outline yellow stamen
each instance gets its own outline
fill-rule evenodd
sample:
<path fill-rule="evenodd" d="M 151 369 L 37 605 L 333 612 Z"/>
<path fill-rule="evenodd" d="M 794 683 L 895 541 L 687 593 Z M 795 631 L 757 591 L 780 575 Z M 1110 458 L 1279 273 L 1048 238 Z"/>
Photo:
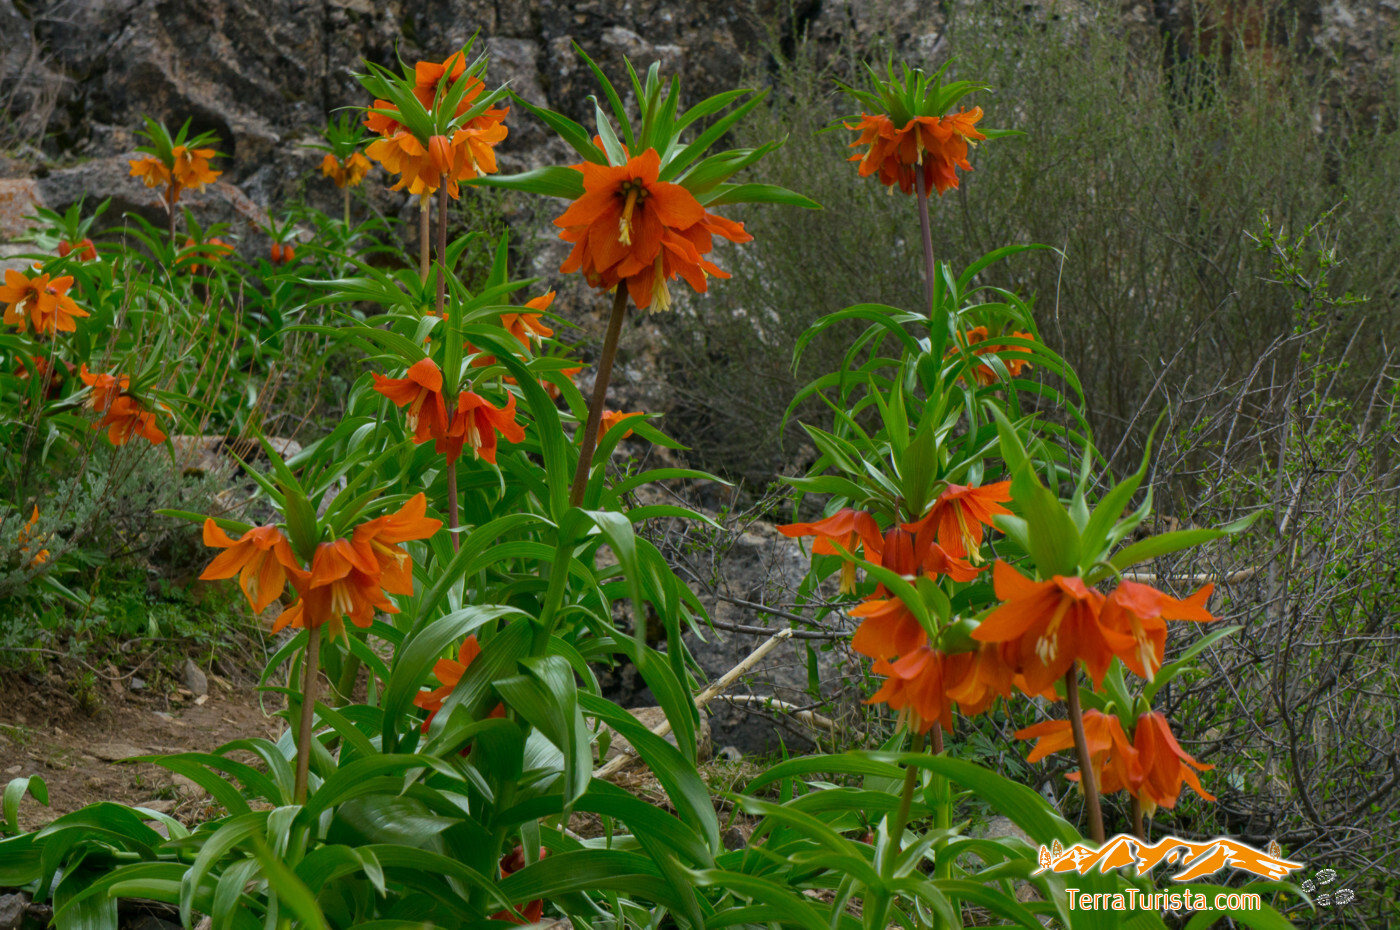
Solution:
<path fill-rule="evenodd" d="M 666 279 L 664 274 L 662 257 L 659 253 L 655 261 L 655 270 L 653 282 L 653 298 L 650 308 L 651 313 L 669 311 L 671 307 L 671 297 Z"/>
<path fill-rule="evenodd" d="M 1035 651 L 1042 664 L 1049 665 L 1058 653 L 1058 627 L 1071 605 L 1071 600 L 1062 596 L 1060 602 L 1057 606 L 1045 631 L 1037 641 Z"/>
<path fill-rule="evenodd" d="M 1156 657 L 1150 641 L 1136 616 L 1132 617 L 1133 636 L 1137 641 L 1140 660 L 1149 682 L 1153 681 L 1156 669 Z"/>
<path fill-rule="evenodd" d="M 409 554 L 397 546 L 390 545 L 382 543 L 377 540 L 372 540 L 371 545 L 378 555 L 393 559 L 401 568 L 409 558 Z"/>
<path fill-rule="evenodd" d="M 640 189 L 639 187 L 632 187 L 628 192 L 622 216 L 619 221 L 619 242 L 624 245 L 631 245 L 631 221 Z"/>
<path fill-rule="evenodd" d="M 964 548 L 967 552 L 967 556 L 972 565 L 981 564 L 984 560 L 980 552 L 980 547 L 968 526 L 961 504 L 954 502 L 952 505 L 959 528 Z"/>
<path fill-rule="evenodd" d="M 331 612 L 335 618 L 352 612 L 355 606 L 350 584 L 343 580 L 337 580 L 331 584 Z"/>

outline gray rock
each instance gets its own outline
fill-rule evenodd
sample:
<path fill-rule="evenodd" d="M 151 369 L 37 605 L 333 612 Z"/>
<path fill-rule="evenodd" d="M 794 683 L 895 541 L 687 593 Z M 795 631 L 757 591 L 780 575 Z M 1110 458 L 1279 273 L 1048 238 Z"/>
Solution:
<path fill-rule="evenodd" d="M 697 758 L 702 762 L 708 760 L 712 753 L 711 731 L 708 713 L 700 712 L 700 724 L 696 732 Z M 658 706 L 631 708 L 630 712 L 643 726 L 653 730 L 667 721 L 664 710 Z M 635 754 L 629 741 L 611 728 L 604 725 L 610 734 L 609 748 L 602 761 L 607 761 L 624 754 L 631 756 Z M 677 745 L 677 739 L 674 732 L 668 732 L 664 737 L 673 746 Z"/>
<path fill-rule="evenodd" d="M 22 893 L 0 895 L 0 930 L 17 930 L 20 926 L 29 902 L 28 896 Z"/>
<path fill-rule="evenodd" d="M 104 761 L 117 762 L 133 757 L 145 755 L 146 750 L 124 742 L 111 742 L 93 746 L 90 751 L 93 756 Z"/>
<path fill-rule="evenodd" d="M 208 680 L 206 675 L 193 660 L 187 658 L 183 668 L 183 678 L 185 685 L 196 697 L 206 695 L 208 691 Z"/>

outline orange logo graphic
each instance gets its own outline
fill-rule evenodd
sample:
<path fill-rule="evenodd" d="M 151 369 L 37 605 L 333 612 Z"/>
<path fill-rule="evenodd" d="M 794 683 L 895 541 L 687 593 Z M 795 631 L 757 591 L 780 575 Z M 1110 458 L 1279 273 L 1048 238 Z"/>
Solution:
<path fill-rule="evenodd" d="M 1176 882 L 1190 881 L 1215 873 L 1226 867 L 1246 871 L 1267 879 L 1278 880 L 1290 873 L 1305 868 L 1303 864 L 1282 859 L 1276 842 L 1265 852 L 1228 838 L 1219 838 L 1203 842 L 1193 842 L 1169 836 L 1153 844 L 1148 844 L 1130 835 L 1120 834 L 1111 838 L 1098 850 L 1079 843 L 1065 850 L 1057 839 L 1050 847 L 1040 846 L 1038 874 L 1043 871 L 1088 873 L 1097 866 L 1101 872 L 1133 866 L 1135 876 L 1143 876 L 1162 863 L 1180 867 L 1180 871 L 1169 877 Z"/>

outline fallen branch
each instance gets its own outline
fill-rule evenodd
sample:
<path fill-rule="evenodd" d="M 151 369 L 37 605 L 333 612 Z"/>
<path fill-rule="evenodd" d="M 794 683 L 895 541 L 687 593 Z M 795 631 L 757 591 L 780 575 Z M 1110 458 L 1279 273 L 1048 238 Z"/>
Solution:
<path fill-rule="evenodd" d="M 1121 578 L 1139 583 L 1166 582 L 1201 585 L 1206 583 L 1227 584 L 1237 583 L 1251 579 L 1259 573 L 1259 567 L 1255 566 L 1225 574 L 1215 573 L 1194 573 L 1182 574 L 1147 572 L 1123 572 Z"/>
<path fill-rule="evenodd" d="M 696 696 L 695 701 L 696 706 L 703 709 L 707 704 L 750 670 L 770 652 L 778 646 L 792 637 L 794 632 L 791 628 L 784 628 L 776 633 L 750 653 L 747 657 Z M 634 759 L 635 751 L 629 747 L 629 751 L 620 754 L 596 771 L 593 776 L 604 780 L 625 768 Z M 667 720 L 650 729 L 653 734 L 664 737 L 672 731 L 671 721 Z"/>
<path fill-rule="evenodd" d="M 748 695 L 725 696 L 724 700 L 733 704 L 755 706 L 789 715 L 792 719 L 818 730 L 823 730 L 835 736 L 839 725 L 832 719 L 790 703 L 770 696 Z"/>

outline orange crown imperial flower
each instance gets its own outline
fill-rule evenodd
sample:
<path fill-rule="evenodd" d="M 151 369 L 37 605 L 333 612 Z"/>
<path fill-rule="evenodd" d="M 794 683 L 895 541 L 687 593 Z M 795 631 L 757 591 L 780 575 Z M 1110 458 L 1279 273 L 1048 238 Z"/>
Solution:
<path fill-rule="evenodd" d="M 950 555 L 959 558 L 967 558 L 975 564 L 983 561 L 980 552 L 986 526 L 992 526 L 995 516 L 1012 514 L 1002 504 L 1011 500 L 1010 482 L 999 482 L 979 487 L 951 484 L 942 492 L 926 515 L 914 523 L 905 525 L 905 529 L 915 533 L 920 545 L 927 545 L 936 539 L 938 545 Z"/>
<path fill-rule="evenodd" d="M 541 919 L 543 908 L 543 899 L 534 899 L 515 911 L 501 911 L 492 915 L 492 919 L 523 925 L 538 923 Z M 517 844 L 512 851 L 500 859 L 499 864 L 502 880 L 525 868 L 526 860 L 523 846 Z M 542 846 L 539 851 L 539 857 L 541 861 L 547 856 L 548 850 Z"/>
<path fill-rule="evenodd" d="M 901 598 L 891 594 L 882 583 L 866 601 L 850 612 L 851 616 L 864 619 L 852 638 L 852 649 L 877 660 L 906 655 L 927 642 L 927 633 Z M 981 571 L 966 562 L 950 555 L 930 539 L 921 540 L 901 527 L 891 527 L 875 547 L 866 544 L 866 559 L 906 578 L 913 578 L 920 574 L 932 576 L 946 574 L 955 581 L 964 582 L 973 579 Z"/>
<path fill-rule="evenodd" d="M 994 565 L 994 593 L 1005 603 L 991 612 L 970 635 L 979 642 L 1001 643 L 1003 660 L 1023 677 L 1026 693 L 1043 693 L 1068 672 L 1075 662 L 1080 660 L 1095 683 L 1100 683 L 1115 654 L 1120 654 L 1134 643 L 1130 637 L 1104 628 L 1099 620 L 1105 597 L 1076 577 L 1054 576 L 1048 581 L 1034 582 L 1000 560 Z"/>
<path fill-rule="evenodd" d="M 80 370 L 80 377 L 84 384 L 91 388 L 91 392 L 84 405 L 95 412 L 105 412 L 119 395 L 128 390 L 130 378 L 126 375 L 96 374 L 90 373 L 84 362 Z"/>
<path fill-rule="evenodd" d="M 104 419 L 93 424 L 93 429 L 107 428 L 109 441 L 116 446 L 124 445 L 137 435 L 156 445 L 166 442 L 167 435 L 156 424 L 156 413 L 148 409 L 138 400 L 127 394 L 121 394 L 109 400 Z"/>
<path fill-rule="evenodd" d="M 226 550 L 217 556 L 199 577 L 204 581 L 230 578 L 237 574 L 240 586 L 254 611 L 260 613 L 281 596 L 285 588 L 289 570 L 296 571 L 300 569 L 286 537 L 276 526 L 262 526 L 249 529 L 237 540 L 233 539 L 210 518 L 203 525 L 203 541 L 206 546 L 222 548 Z"/>
<path fill-rule="evenodd" d="M 879 659 L 871 666 L 874 673 L 888 676 L 882 686 L 866 703 L 871 704 L 884 703 L 898 713 L 901 723 L 907 717 L 913 732 L 925 733 L 936 723 L 940 723 L 947 732 L 952 733 L 951 703 L 947 694 L 948 655 L 924 645 L 913 650 L 892 663 L 885 659 Z"/>
<path fill-rule="evenodd" d="M 167 206 L 172 208 L 184 190 L 196 190 L 215 181 L 222 173 L 211 168 L 209 160 L 218 154 L 211 148 L 191 148 L 182 144 L 172 145 L 166 158 L 152 154 L 129 161 L 131 176 L 140 178 L 147 188 L 165 187 L 162 197 Z"/>
<path fill-rule="evenodd" d="M 472 634 L 464 640 L 459 648 L 457 659 L 438 659 L 434 666 L 434 675 L 442 683 L 441 687 L 428 691 L 421 691 L 414 697 L 413 704 L 429 712 L 422 725 L 422 732 L 427 733 L 436 715 L 475 659 L 480 655 L 481 649 L 476 636 Z M 487 717 L 500 718 L 505 717 L 505 706 L 499 703 Z"/>
<path fill-rule="evenodd" d="M 361 152 L 355 152 L 342 159 L 331 153 L 327 153 L 322 159 L 321 170 L 324 177 L 331 179 L 338 189 L 358 187 L 364 180 L 372 166 L 369 160 Z"/>
<path fill-rule="evenodd" d="M 420 492 L 406 502 L 398 511 L 375 518 L 356 527 L 352 534 L 352 544 L 361 555 L 363 561 L 377 563 L 380 586 L 389 594 L 413 595 L 413 563 L 410 555 L 398 545 L 403 542 L 429 538 L 442 527 L 442 521 L 426 517 L 426 496 Z"/>
<path fill-rule="evenodd" d="M 96 259 L 97 253 L 95 245 L 90 238 L 84 238 L 75 242 L 64 240 L 59 243 L 57 250 L 60 257 L 67 257 L 71 254 L 75 256 L 78 261 L 91 261 Z"/>
<path fill-rule="evenodd" d="M 431 359 L 425 358 L 410 366 L 404 378 L 390 378 L 373 372 L 374 390 L 401 407 L 406 407 L 405 420 L 409 429 L 413 431 L 415 443 L 422 443 L 432 439 L 440 441 L 445 439 L 449 430 L 449 418 L 442 390 L 443 380 L 441 371 Z"/>
<path fill-rule="evenodd" d="M 975 651 L 948 655 L 946 674 L 948 685 L 947 696 L 956 701 L 964 716 L 975 716 L 986 711 L 998 697 L 1009 698 L 1013 692 L 1014 672 L 1001 658 L 1000 651 L 995 644 L 984 643 Z"/>
<path fill-rule="evenodd" d="M 391 100 L 376 99 L 366 115 L 364 125 L 382 137 L 369 145 L 364 153 L 401 178 L 392 188 L 425 198 L 444 184 L 453 200 L 460 196 L 459 182 L 497 172 L 494 147 L 506 138 L 509 129 L 503 123 L 509 109 L 502 107 L 488 107 L 464 122 L 459 122 L 474 107 L 485 86 L 477 75 L 467 73 L 466 55 L 459 51 L 443 62 L 416 62 L 411 92 L 426 112 L 433 129 L 405 117 Z M 467 82 L 451 116 L 436 111 L 435 106 L 462 81 Z M 406 82 L 381 71 L 376 77 L 395 83 L 380 89 L 395 97 L 394 87 Z"/>
<path fill-rule="evenodd" d="M 190 254 L 183 259 L 191 263 L 186 266 L 187 272 L 195 276 L 202 272 L 203 266 L 195 262 L 195 258 L 202 257 L 216 262 L 233 254 L 235 250 L 234 245 L 214 236 L 213 238 L 198 244 L 194 238 L 188 238 L 183 246 L 185 250 L 195 250 Z"/>
<path fill-rule="evenodd" d="M 347 615 L 357 627 L 370 627 L 376 609 L 389 613 L 397 613 L 398 609 L 386 596 L 379 584 L 379 567 L 374 558 L 362 554 L 348 538 L 320 543 L 314 553 L 310 572 L 289 569 L 290 578 L 300 597 L 282 613 L 272 627 L 274 633 L 289 625 L 295 628 L 317 629 L 324 625 L 329 627 L 332 638 L 348 636 L 343 621 Z"/>
<path fill-rule="evenodd" d="M 581 270 L 591 286 L 611 289 L 624 282 L 633 300 L 640 309 L 669 310 L 671 300 L 667 282 L 680 275 L 696 292 L 706 292 L 708 276 L 729 276 L 702 256 L 711 252 L 715 234 L 738 243 L 752 240 L 741 224 L 707 212 L 690 192 L 678 184 L 660 181 L 660 155 L 650 148 L 616 166 L 587 162 L 573 167 L 582 172 L 584 193 L 555 221 L 562 239 L 575 245 L 560 270 L 565 273 Z"/>
<path fill-rule="evenodd" d="M 964 334 L 968 345 L 974 355 L 980 356 L 995 353 L 1002 349 L 1021 350 L 1022 347 L 1005 345 L 990 341 L 987 327 L 979 325 L 971 328 Z M 979 386 L 986 387 L 996 384 L 998 380 L 997 372 L 988 364 L 979 364 L 975 370 L 975 380 Z M 1015 356 L 1001 360 L 1012 378 L 1018 377 L 1024 369 L 1032 367 L 1024 358 Z M 1009 334 L 1013 337 L 1033 341 L 1034 337 L 1031 333 L 1014 331 Z M 954 357 L 957 353 L 957 348 L 950 348 L 944 357 Z"/>
<path fill-rule="evenodd" d="M 864 542 L 867 558 L 882 548 L 882 537 L 874 517 L 870 513 L 845 507 L 831 516 L 815 522 L 783 525 L 778 527 L 779 532 L 790 538 L 816 536 L 812 549 L 814 555 L 833 555 L 838 553 L 833 544 L 838 544 L 848 552 L 855 554 L 857 542 Z M 855 562 L 843 559 L 840 572 L 840 593 L 849 594 L 855 591 Z"/>
<path fill-rule="evenodd" d="M 1210 771 L 1214 766 L 1200 763 L 1182 749 L 1172 733 L 1168 721 L 1161 713 L 1153 712 L 1139 716 L 1135 729 L 1134 744 L 1141 767 L 1140 782 L 1128 786 L 1130 792 L 1139 799 L 1146 815 L 1150 816 L 1159 807 L 1173 809 L 1179 797 L 1182 783 L 1189 784 L 1196 793 L 1205 800 L 1214 801 L 1215 797 L 1204 790 L 1192 769 L 1199 771 Z"/>
<path fill-rule="evenodd" d="M 16 538 L 16 545 L 21 558 L 27 558 L 27 567 L 35 568 L 48 562 L 51 555 L 46 547 L 31 555 L 31 550 L 42 542 L 34 538 L 34 531 L 40 519 L 40 511 L 36 504 L 30 517 L 25 526 L 21 528 Z"/>
<path fill-rule="evenodd" d="M 484 398 L 472 391 L 463 391 L 458 398 L 458 405 L 446 437 L 437 444 L 438 451 L 446 453 L 448 465 L 456 461 L 465 445 L 470 445 L 476 457 L 494 465 L 497 459 L 498 434 L 513 444 L 524 440 L 524 429 L 516 420 L 516 401 L 513 394 L 509 394 L 505 408 L 497 408 Z"/>
<path fill-rule="evenodd" d="M 858 174 L 863 178 L 877 173 L 881 182 L 892 189 L 896 183 L 905 194 L 913 193 L 916 188 L 916 170 L 924 173 L 924 191 L 936 190 L 939 195 L 960 185 L 956 170 L 973 170 L 967 159 L 969 145 L 987 138 L 974 127 L 983 115 L 980 106 L 939 117 L 929 116 L 914 116 L 900 129 L 888 115 L 864 115 L 855 125 L 845 124 L 847 128 L 861 133 L 850 147 L 867 147 L 866 152 L 850 156 L 850 161 L 859 162 Z"/>
<path fill-rule="evenodd" d="M 1124 664 L 1138 676 L 1152 680 L 1163 662 L 1167 632 L 1166 620 L 1187 620 L 1197 622 L 1210 622 L 1216 619 L 1205 607 L 1213 591 L 1213 584 L 1207 584 L 1186 599 L 1179 600 L 1163 593 L 1148 585 L 1124 579 L 1107 598 L 1101 618 L 1104 628 L 1132 638 L 1133 647 L 1118 653 Z"/>
<path fill-rule="evenodd" d="M 30 277 L 15 269 L 5 269 L 4 284 L 0 286 L 0 303 L 6 304 L 3 320 L 5 324 L 15 326 L 23 333 L 31 324 L 37 333 L 51 336 L 59 332 L 76 332 L 75 318 L 89 317 L 88 313 L 80 308 L 68 294 L 74 280 L 72 275 L 51 279 L 48 273 Z"/>
<path fill-rule="evenodd" d="M 1091 709 L 1084 712 L 1082 719 L 1086 745 L 1095 783 L 1104 795 L 1142 782 L 1143 773 L 1138 751 L 1129 740 L 1117 716 Z M 1017 731 L 1013 735 L 1018 739 L 1037 739 L 1036 743 L 1028 757 L 1029 762 L 1037 762 L 1052 753 L 1074 748 L 1074 740 L 1071 721 L 1051 719 Z M 1080 781 L 1081 773 L 1077 771 L 1066 776 L 1073 781 Z"/>
<path fill-rule="evenodd" d="M 553 330 L 541 322 L 543 312 L 551 306 L 555 297 L 555 290 L 527 301 L 524 307 L 540 312 L 530 313 L 507 313 L 502 315 L 500 324 L 524 346 L 529 347 L 533 341 L 537 343 L 553 335 Z"/>
<path fill-rule="evenodd" d="M 642 412 L 625 412 L 605 410 L 601 416 L 601 432 L 605 434 L 618 424 L 629 418 L 646 415 Z M 624 432 L 620 438 L 625 439 L 633 435 L 633 431 L 629 429 Z"/>

